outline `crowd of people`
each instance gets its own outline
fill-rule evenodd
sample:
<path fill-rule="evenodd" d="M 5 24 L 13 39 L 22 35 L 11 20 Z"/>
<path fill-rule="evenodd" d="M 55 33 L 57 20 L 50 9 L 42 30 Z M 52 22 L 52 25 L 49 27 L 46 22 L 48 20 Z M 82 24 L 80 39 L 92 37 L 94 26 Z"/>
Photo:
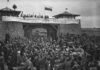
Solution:
<path fill-rule="evenodd" d="M 67 35 L 61 35 L 59 41 L 53 40 L 48 40 L 48 38 L 46 37 L 35 37 L 31 39 L 25 39 L 17 38 L 11 39 L 8 41 L 4 43 L 5 42 L 0 42 L 0 69 L 3 70 L 4 70 L 5 67 L 4 66 L 8 67 L 8 70 L 99 70 L 100 68 L 100 37 L 94 36 L 89 36 L 85 34 L 81 35 L 69 34 L 65 34 Z"/>
<path fill-rule="evenodd" d="M 50 17 L 47 15 L 36 15 L 26 14 L 22 14 L 21 17 L 26 18 L 41 18 L 44 19 L 42 18 L 48 19 Z"/>

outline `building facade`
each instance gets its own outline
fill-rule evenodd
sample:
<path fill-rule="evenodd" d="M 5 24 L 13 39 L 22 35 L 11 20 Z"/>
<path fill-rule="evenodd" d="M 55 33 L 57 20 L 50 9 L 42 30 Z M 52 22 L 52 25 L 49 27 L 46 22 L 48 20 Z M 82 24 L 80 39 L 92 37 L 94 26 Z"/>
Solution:
<path fill-rule="evenodd" d="M 17 11 L 10 9 L 7 7 L 2 9 L 0 11 L 0 40 L 5 40 L 5 35 L 8 34 L 10 34 L 8 35 L 12 38 L 18 37 L 25 38 L 23 37 L 31 38 L 32 36 L 32 30 L 38 28 L 43 28 L 48 32 L 46 33 L 48 38 L 56 39 L 62 34 L 70 33 L 73 34 L 81 34 L 81 29 L 80 20 L 75 18 L 80 15 L 72 14 L 66 11 L 57 15 L 53 16 L 53 18 L 45 17 L 41 16 L 43 17 L 30 16 L 24 17 L 26 16 L 20 16 L 21 11 Z M 43 31 L 42 33 L 44 33 Z"/>

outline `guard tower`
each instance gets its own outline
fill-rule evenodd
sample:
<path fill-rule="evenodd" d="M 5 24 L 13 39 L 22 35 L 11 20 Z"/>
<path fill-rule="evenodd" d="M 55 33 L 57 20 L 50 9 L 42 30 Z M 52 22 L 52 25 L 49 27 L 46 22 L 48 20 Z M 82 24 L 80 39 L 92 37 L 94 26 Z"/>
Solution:
<path fill-rule="evenodd" d="M 16 29 L 16 27 L 20 27 L 20 25 L 19 24 L 15 24 L 11 21 L 12 22 L 4 21 L 2 20 L 7 18 L 5 17 L 10 17 L 8 18 L 13 17 L 18 17 L 21 11 L 18 11 L 14 9 L 11 9 L 7 7 L 6 7 L 2 9 L 0 9 L 0 40 L 5 40 L 6 36 L 6 34 L 9 34 L 11 37 L 15 35 L 18 35 L 19 34 L 15 31 L 19 30 L 18 31 L 20 30 Z M 18 34 L 16 34 L 16 33 L 17 33 Z"/>
<path fill-rule="evenodd" d="M 20 13 L 20 11 L 16 11 L 7 7 L 6 7 L 2 9 L 0 9 L 0 16 L 18 16 Z"/>
<path fill-rule="evenodd" d="M 76 19 L 74 18 L 81 15 L 69 13 L 70 12 L 66 11 L 65 12 L 55 15 L 54 17 L 58 19 L 64 18 L 69 19 Z"/>
<path fill-rule="evenodd" d="M 0 9 L 0 21 L 2 18 L 2 16 L 18 16 L 19 15 L 21 11 L 17 11 L 9 8 L 8 7 L 4 7 L 6 8 Z"/>
<path fill-rule="evenodd" d="M 66 33 L 75 34 L 80 34 L 81 30 L 80 21 L 80 19 L 77 19 L 75 18 L 81 15 L 69 13 L 70 12 L 66 11 L 64 12 L 53 16 L 54 18 L 60 21 L 62 21 L 62 24 L 61 22 L 59 26 L 59 30 L 58 34 L 60 35 L 61 34 L 68 34 Z"/>

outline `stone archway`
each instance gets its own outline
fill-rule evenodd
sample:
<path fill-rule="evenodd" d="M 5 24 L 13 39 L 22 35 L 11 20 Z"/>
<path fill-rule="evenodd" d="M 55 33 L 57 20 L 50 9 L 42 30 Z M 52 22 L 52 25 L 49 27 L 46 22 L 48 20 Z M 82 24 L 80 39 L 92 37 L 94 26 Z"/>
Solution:
<path fill-rule="evenodd" d="M 57 40 L 57 32 L 58 28 L 56 27 L 59 25 L 55 24 L 56 25 L 52 24 L 54 25 L 50 24 L 41 24 L 37 23 L 39 24 L 25 24 L 23 25 L 24 31 L 24 36 L 28 38 L 31 38 L 32 36 L 32 30 L 38 28 L 42 28 L 47 30 L 47 37 L 50 38 L 50 36 L 53 40 Z"/>

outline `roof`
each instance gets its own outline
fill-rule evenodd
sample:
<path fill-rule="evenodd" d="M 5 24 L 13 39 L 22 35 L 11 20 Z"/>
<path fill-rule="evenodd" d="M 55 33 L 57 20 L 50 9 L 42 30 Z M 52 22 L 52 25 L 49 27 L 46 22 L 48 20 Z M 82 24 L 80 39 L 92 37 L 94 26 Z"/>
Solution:
<path fill-rule="evenodd" d="M 7 7 L 0 9 L 3 11 L 13 11 L 13 10 Z"/>
<path fill-rule="evenodd" d="M 65 16 L 65 17 L 68 16 L 74 16 L 72 17 L 81 16 L 77 14 L 68 13 L 70 12 L 66 11 L 64 12 L 54 16 L 53 17 L 57 18 Z"/>
<path fill-rule="evenodd" d="M 11 9 L 7 7 L 0 9 L 0 11 L 12 12 L 21 12 L 19 11 L 18 11 Z"/>
<path fill-rule="evenodd" d="M 0 14 L 1 12 L 3 16 L 8 14 L 11 15 L 15 15 L 15 16 L 19 15 L 21 11 L 17 11 L 9 8 L 8 7 L 4 7 L 6 8 L 0 9 Z"/>

